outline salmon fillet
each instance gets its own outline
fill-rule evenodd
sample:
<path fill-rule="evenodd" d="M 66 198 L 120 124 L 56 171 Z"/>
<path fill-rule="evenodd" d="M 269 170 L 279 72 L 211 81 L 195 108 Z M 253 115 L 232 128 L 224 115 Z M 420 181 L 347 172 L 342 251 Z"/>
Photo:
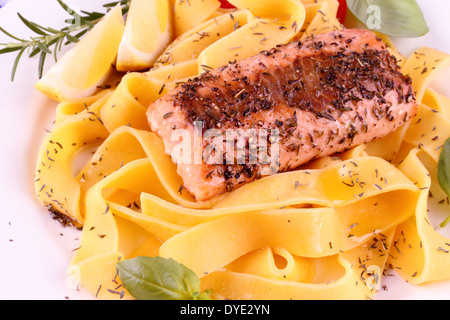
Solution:
<path fill-rule="evenodd" d="M 151 130 L 162 138 L 167 152 L 177 164 L 177 171 L 183 181 L 185 189 L 198 201 L 203 201 L 233 190 L 268 173 L 282 172 L 294 169 L 311 160 L 343 151 L 353 147 L 385 136 L 410 120 L 417 113 L 417 105 L 409 77 L 401 73 L 395 57 L 389 53 L 384 43 L 371 32 L 366 30 L 348 29 L 319 35 L 287 44 L 260 53 L 256 56 L 209 71 L 179 86 L 149 106 L 147 114 Z M 244 162 L 225 146 L 231 140 L 224 138 L 227 131 L 264 129 L 268 136 L 266 150 L 271 161 L 250 161 L 250 136 L 246 135 L 245 144 L 240 146 L 246 156 Z M 195 146 L 204 153 L 213 140 L 196 142 L 173 135 L 182 130 L 192 136 L 214 132 L 218 140 L 207 156 L 212 156 L 217 162 L 209 163 L 204 155 L 201 162 L 196 161 Z M 174 150 L 179 151 L 182 140 L 193 148 L 183 153 L 191 161 L 180 161 L 181 157 L 174 156 Z M 216 146 L 222 142 L 224 146 L 221 150 Z M 277 145 L 276 156 L 272 148 Z"/>

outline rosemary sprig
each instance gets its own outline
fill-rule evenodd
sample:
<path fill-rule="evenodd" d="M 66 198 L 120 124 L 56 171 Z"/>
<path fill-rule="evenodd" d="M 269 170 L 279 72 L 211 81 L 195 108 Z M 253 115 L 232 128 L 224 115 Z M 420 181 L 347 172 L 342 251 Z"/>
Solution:
<path fill-rule="evenodd" d="M 124 0 L 107 3 L 102 6 L 107 9 L 105 13 L 99 12 L 90 12 L 81 10 L 81 14 L 77 13 L 61 0 L 57 0 L 58 4 L 68 13 L 70 14 L 71 18 L 65 20 L 66 26 L 59 30 L 49 27 L 44 27 L 34 22 L 30 21 L 18 13 L 20 19 L 35 35 L 25 39 L 15 36 L 0 26 L 0 31 L 15 41 L 7 43 L 0 43 L 0 54 L 4 54 L 14 52 L 18 52 L 13 64 L 11 72 L 11 81 L 13 81 L 16 73 L 17 67 L 24 53 L 27 52 L 29 59 L 39 54 L 38 73 L 40 79 L 42 77 L 45 61 L 48 54 L 52 54 L 56 63 L 58 59 L 58 54 L 61 50 L 62 46 L 77 42 L 103 18 L 108 11 L 117 5 L 121 6 L 123 15 L 127 14 L 131 0 Z"/>

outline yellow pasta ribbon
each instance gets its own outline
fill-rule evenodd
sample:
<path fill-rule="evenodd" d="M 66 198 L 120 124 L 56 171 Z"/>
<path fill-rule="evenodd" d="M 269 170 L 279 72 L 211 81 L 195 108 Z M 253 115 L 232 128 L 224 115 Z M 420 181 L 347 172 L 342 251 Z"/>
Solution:
<path fill-rule="evenodd" d="M 104 124 L 110 132 L 121 126 L 128 125 L 134 128 L 149 130 L 149 125 L 146 116 L 147 107 L 160 96 L 168 92 L 164 85 L 163 87 L 163 82 L 151 77 L 147 77 L 140 73 L 128 73 L 123 77 L 118 86 L 111 95 L 101 110 L 101 117 Z"/>
<path fill-rule="evenodd" d="M 450 63 L 450 55 L 428 48 L 420 48 L 411 55 L 404 65 L 404 70 L 413 77 L 413 86 L 417 93 L 417 98 L 420 103 L 417 115 L 413 118 L 404 138 L 403 144 L 397 158 L 398 166 L 421 190 L 421 194 L 417 203 L 415 215 L 397 227 L 392 249 L 390 251 L 390 262 L 398 273 L 410 283 L 417 284 L 450 278 L 450 271 L 449 239 L 439 234 L 431 224 L 428 215 L 428 198 L 431 193 L 434 197 L 445 198 L 446 196 L 437 181 L 437 163 L 442 145 L 450 135 L 450 125 L 448 116 L 449 100 L 433 91 L 428 86 L 436 72 Z"/>
<path fill-rule="evenodd" d="M 198 58 L 200 66 L 205 65 L 211 68 L 216 68 L 227 64 L 231 61 L 241 60 L 255 55 L 264 50 L 268 50 L 274 47 L 278 44 L 290 42 L 299 32 L 305 18 L 305 9 L 302 3 L 296 0 L 279 0 L 275 1 L 267 0 L 254 1 L 246 0 L 234 0 L 230 2 L 241 10 L 248 9 L 257 19 L 250 19 L 247 23 L 228 35 L 216 41 L 201 52 Z M 238 43 L 243 45 L 236 46 Z"/>
<path fill-rule="evenodd" d="M 310 4 L 308 6 L 308 18 L 302 28 L 304 31 L 300 38 L 303 39 L 315 35 L 343 29 L 342 25 L 341 25 L 336 16 L 339 4 L 337 0 L 327 0 L 325 1 L 319 1 L 318 3 Z"/>
<path fill-rule="evenodd" d="M 394 239 L 393 246 L 390 252 L 390 262 L 398 273 L 410 283 L 415 284 L 446 279 L 450 278 L 450 268 L 449 239 L 439 234 L 430 223 L 427 214 L 427 201 L 431 180 L 426 169 L 423 164 L 419 159 L 419 149 L 413 149 L 399 167 L 423 189 L 420 196 L 414 216 L 398 226 Z"/>
<path fill-rule="evenodd" d="M 175 38 L 187 32 L 196 26 L 200 23 L 208 19 L 213 16 L 216 11 L 220 6 L 220 2 L 217 0 L 192 0 L 186 1 L 172 0 L 172 4 L 174 8 L 174 24 Z"/>
<path fill-rule="evenodd" d="M 171 43 L 162 55 L 157 60 L 153 69 L 166 65 L 197 59 L 202 52 L 208 47 L 212 45 L 220 39 L 234 32 L 239 28 L 247 24 L 253 17 L 248 10 L 241 10 L 230 13 L 225 13 L 204 22 L 191 29 Z M 207 65 L 207 62 L 201 61 L 198 65 Z M 226 52 L 221 52 L 222 56 Z"/>
<path fill-rule="evenodd" d="M 42 144 L 38 155 L 35 178 L 35 186 L 36 194 L 41 203 L 67 216 L 77 224 L 82 226 L 83 220 L 83 215 L 80 206 L 80 201 L 82 197 L 81 191 L 80 180 L 76 177 L 77 173 L 73 171 L 73 162 L 76 155 L 86 147 L 100 143 L 108 136 L 108 132 L 102 123 L 98 111 L 83 112 L 58 123 L 46 136 Z"/>
<path fill-rule="evenodd" d="M 329 267 L 328 270 L 336 270 L 336 267 L 342 269 L 343 276 L 331 283 L 309 284 L 295 281 L 281 280 L 245 273 L 218 271 L 204 277 L 201 282 L 202 288 L 213 288 L 217 299 L 247 300 L 254 299 L 258 300 L 262 299 L 267 300 L 311 300 L 362 299 L 370 296 L 370 290 L 362 283 L 358 283 L 359 279 L 358 275 L 351 270 L 351 265 L 347 260 L 339 259 L 337 264 L 336 262 L 324 263 L 325 267 Z"/>
<path fill-rule="evenodd" d="M 36 166 L 35 189 L 39 202 L 83 228 L 81 240 L 68 269 L 70 282 L 76 287 L 82 285 L 100 299 L 132 298 L 121 286 L 115 270 L 117 261 L 142 255 L 170 257 L 190 268 L 200 277 L 202 290 L 213 289 L 213 299 L 366 299 L 375 297 L 383 271 L 389 263 L 409 283 L 417 284 L 450 278 L 450 240 L 439 234 L 429 223 L 427 212 L 429 192 L 438 197 L 445 197 L 435 178 L 437 161 L 442 144 L 450 134 L 450 99 L 432 90 L 429 85 L 434 75 L 450 63 L 450 55 L 428 48 L 420 48 L 406 60 L 391 46 L 390 51 L 401 59 L 402 72 L 411 76 L 419 107 L 418 113 L 411 122 L 384 138 L 337 155 L 315 160 L 294 171 L 269 176 L 245 185 L 232 192 L 205 202 L 196 202 L 187 192 L 172 160 L 165 152 L 162 140 L 150 131 L 145 114 L 148 105 L 182 81 L 229 62 L 245 58 L 283 43 L 342 28 L 336 18 L 337 0 L 313 1 L 281 0 L 273 1 L 231 0 L 237 10 L 218 10 L 217 1 L 208 1 L 204 6 L 198 1 L 189 9 L 186 1 L 175 3 L 175 15 L 180 17 L 174 26 L 179 35 L 148 72 L 124 74 L 117 85 L 88 98 L 61 102 L 56 109 L 55 125 L 42 142 Z"/>
<path fill-rule="evenodd" d="M 450 55 L 428 47 L 422 47 L 415 51 L 406 61 L 402 68 L 402 73 L 409 75 L 413 80 L 412 84 L 413 88 L 416 93 L 416 98 L 419 104 L 421 102 L 426 90 L 427 89 L 435 74 L 450 64 Z"/>
<path fill-rule="evenodd" d="M 293 254 L 306 257 L 321 257 L 352 249 L 371 236 L 374 230 L 385 230 L 404 220 L 414 212 L 414 200 L 417 194 L 417 188 L 397 170 L 379 158 L 374 159 L 368 157 L 355 160 L 345 161 L 341 164 L 314 171 L 298 171 L 271 176 L 241 187 L 218 203 L 214 208 L 227 208 L 240 207 L 243 212 L 230 215 L 197 225 L 163 243 L 159 253 L 165 257 L 171 257 L 189 267 L 200 275 L 219 269 L 244 254 L 265 246 L 283 247 Z M 403 197 L 410 200 L 400 205 L 395 197 Z M 312 208 L 295 208 L 294 206 L 317 205 L 324 207 Z M 193 247 L 197 248 L 194 253 L 187 249 Z M 210 250 L 210 243 L 214 243 L 214 251 Z M 387 181 L 395 181 L 395 185 L 390 185 Z M 381 177 L 384 182 L 380 184 Z"/>

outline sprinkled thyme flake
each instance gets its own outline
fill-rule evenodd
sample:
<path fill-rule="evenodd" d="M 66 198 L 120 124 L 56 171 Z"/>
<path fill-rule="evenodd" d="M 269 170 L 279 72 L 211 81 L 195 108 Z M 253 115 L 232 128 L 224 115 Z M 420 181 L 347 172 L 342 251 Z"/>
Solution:
<path fill-rule="evenodd" d="M 107 289 L 107 291 L 113 294 L 121 295 L 119 294 L 122 294 L 118 291 L 110 289 Z"/>
<path fill-rule="evenodd" d="M 382 189 L 379 185 L 374 183 L 373 186 L 380 190 L 382 190 Z"/>
<path fill-rule="evenodd" d="M 76 248 L 71 251 L 72 252 L 74 252 L 82 248 L 80 247 L 82 246 L 80 246 Z"/>
<path fill-rule="evenodd" d="M 100 284 L 96 292 L 95 297 L 98 298 L 99 293 L 102 287 L 102 285 Z"/>
<path fill-rule="evenodd" d="M 246 89 L 245 88 L 241 90 L 234 96 L 234 98 L 238 98 Z"/>
<path fill-rule="evenodd" d="M 354 181 L 353 180 L 352 178 L 351 183 L 348 183 L 344 181 L 340 181 L 345 185 L 350 187 L 354 187 L 355 185 Z"/>
<path fill-rule="evenodd" d="M 209 65 L 201 64 L 200 66 L 205 69 L 212 70 L 213 70 L 213 67 L 207 66 Z"/>
<path fill-rule="evenodd" d="M 438 247 L 437 250 L 440 251 L 444 252 L 445 253 L 449 253 L 449 250 L 445 249 L 442 247 Z"/>
<path fill-rule="evenodd" d="M 96 117 L 99 122 L 103 125 L 104 125 L 104 124 L 101 118 L 97 116 L 98 117 Z"/>
<path fill-rule="evenodd" d="M 163 115 L 164 120 L 165 119 L 166 119 L 172 116 L 173 114 L 173 112 L 169 112 Z"/>
<path fill-rule="evenodd" d="M 117 279 L 117 278 L 119 275 L 117 268 L 116 269 L 115 273 L 112 279 L 111 280 L 112 282 L 118 284 Z M 121 258 L 120 255 L 118 258 L 118 262 L 120 262 Z"/>
<path fill-rule="evenodd" d="M 291 26 L 291 29 L 295 29 L 293 30 L 297 31 L 297 26 L 298 28 L 297 23 L 295 20 Z"/>
<path fill-rule="evenodd" d="M 350 225 L 348 229 L 349 230 L 357 226 L 359 223 L 355 223 L 351 225 Z"/>
<path fill-rule="evenodd" d="M 165 87 L 165 84 L 163 84 L 160 89 L 158 93 L 158 95 L 162 95 L 161 94 L 163 91 Z"/>
<path fill-rule="evenodd" d="M 394 242 L 393 245 L 399 254 L 403 254 L 402 253 L 398 247 L 397 246 L 397 242 Z"/>

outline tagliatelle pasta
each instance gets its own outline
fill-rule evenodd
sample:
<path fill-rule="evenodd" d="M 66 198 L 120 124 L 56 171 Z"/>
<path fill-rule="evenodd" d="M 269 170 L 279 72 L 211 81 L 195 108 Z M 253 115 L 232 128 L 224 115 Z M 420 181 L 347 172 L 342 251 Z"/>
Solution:
<path fill-rule="evenodd" d="M 238 3 L 244 8 L 251 7 L 250 12 L 251 16 L 247 18 L 247 23 L 243 25 L 235 25 L 235 30 L 231 33 L 223 37 L 203 50 L 199 55 L 199 66 L 205 66 L 209 69 L 219 67 L 225 65 L 230 61 L 241 60 L 255 55 L 261 51 L 269 49 L 279 44 L 286 43 L 293 39 L 300 31 L 300 26 L 303 22 L 305 18 L 305 10 L 303 5 L 298 1 L 267 1 L 265 0 L 256 2 L 247 0 L 243 0 Z M 233 21 L 235 20 L 233 13 Z"/>
<path fill-rule="evenodd" d="M 220 7 L 220 2 L 217 0 L 189 1 L 179 1 L 173 0 L 172 3 L 174 8 L 173 12 L 174 16 L 174 29 L 176 37 L 180 36 L 193 28 L 197 26 L 199 21 L 203 21 L 207 19 L 213 15 Z"/>
<path fill-rule="evenodd" d="M 69 282 L 75 286 L 82 285 L 100 299 L 133 298 L 127 293 L 117 294 L 118 279 L 115 268 L 116 261 L 139 256 L 159 256 L 172 258 L 188 267 L 200 277 L 202 289 L 212 289 L 214 299 L 365 299 L 375 297 L 384 270 L 390 265 L 409 283 L 417 284 L 450 278 L 450 240 L 439 234 L 429 223 L 427 215 L 429 193 L 441 198 L 445 197 L 437 182 L 436 169 L 440 149 L 450 134 L 450 100 L 429 88 L 433 74 L 450 63 L 450 55 L 423 47 L 406 59 L 392 48 L 397 57 L 402 57 L 402 72 L 411 76 L 420 106 L 418 114 L 411 122 L 384 138 L 337 155 L 315 160 L 294 171 L 272 175 L 250 183 L 228 194 L 203 202 L 197 202 L 182 188 L 183 183 L 170 156 L 166 154 L 162 140 L 149 129 L 145 114 L 147 106 L 180 82 L 233 60 L 241 59 L 276 45 L 342 27 L 336 20 L 337 1 L 331 0 L 300 2 L 296 0 L 258 1 L 234 0 L 237 9 L 232 11 L 220 9 L 211 0 L 196 17 L 203 22 L 192 27 L 192 17 L 187 17 L 179 4 L 180 25 L 176 28 L 180 34 L 160 57 L 153 68 L 143 73 L 129 73 L 120 78 L 118 83 L 88 98 L 61 102 L 56 109 L 55 124 L 43 141 L 38 155 L 35 186 L 38 199 L 56 214 L 83 228 L 80 244 L 69 266 Z"/>

